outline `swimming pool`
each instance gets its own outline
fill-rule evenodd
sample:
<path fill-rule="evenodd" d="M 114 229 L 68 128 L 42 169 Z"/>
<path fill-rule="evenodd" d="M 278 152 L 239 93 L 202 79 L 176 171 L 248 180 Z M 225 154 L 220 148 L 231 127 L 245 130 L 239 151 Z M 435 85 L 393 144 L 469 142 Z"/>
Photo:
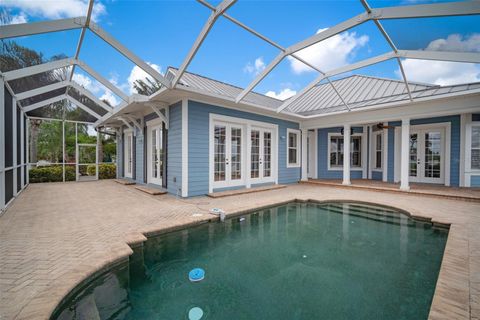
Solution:
<path fill-rule="evenodd" d="M 225 223 L 213 222 L 151 238 L 130 258 L 130 263 L 119 266 L 91 281 L 59 307 L 53 319 L 189 319 L 189 312 L 193 309 L 203 315 L 203 319 L 427 319 L 449 230 L 433 228 L 431 224 L 412 220 L 405 215 L 388 208 L 352 203 L 292 203 L 287 205 L 261 210 L 244 216 L 227 219 Z M 189 281 L 188 272 L 197 266 L 205 270 L 205 279 L 196 283 Z"/>

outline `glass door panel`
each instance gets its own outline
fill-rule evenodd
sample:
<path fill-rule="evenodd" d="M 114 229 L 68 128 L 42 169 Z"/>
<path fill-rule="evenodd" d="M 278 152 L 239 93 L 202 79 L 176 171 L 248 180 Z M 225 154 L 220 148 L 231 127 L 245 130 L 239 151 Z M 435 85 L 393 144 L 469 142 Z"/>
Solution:
<path fill-rule="evenodd" d="M 424 148 L 424 177 L 429 178 L 440 178 L 441 176 L 441 139 L 441 132 L 437 131 L 429 131 L 424 133 L 424 139 L 425 143 Z"/>
<path fill-rule="evenodd" d="M 260 131 L 256 130 L 251 130 L 251 165 L 250 174 L 251 178 L 259 178 L 260 172 Z"/>
<path fill-rule="evenodd" d="M 418 163 L 417 165 L 418 149 L 418 134 L 416 133 L 412 133 L 414 134 L 410 134 L 410 144 L 409 151 L 410 149 L 409 166 L 409 173 L 410 177 L 417 177 L 417 169 Z"/>
<path fill-rule="evenodd" d="M 162 124 L 151 127 L 148 127 L 148 140 L 147 142 L 149 146 L 148 151 L 147 157 L 148 161 L 147 178 L 147 182 L 155 184 L 161 186 L 163 185 L 163 150 L 163 124 Z"/>
<path fill-rule="evenodd" d="M 232 127 L 230 131 L 231 135 L 231 145 L 230 152 L 231 150 L 230 161 L 230 176 L 231 180 L 237 180 L 242 179 L 242 129 L 240 128 Z"/>
<path fill-rule="evenodd" d="M 226 177 L 226 126 L 222 125 L 215 125 L 214 132 L 214 181 L 225 181 Z"/>
<path fill-rule="evenodd" d="M 271 165 L 272 145 L 272 136 L 271 132 L 267 131 L 264 131 L 263 134 L 263 177 L 271 177 Z"/>

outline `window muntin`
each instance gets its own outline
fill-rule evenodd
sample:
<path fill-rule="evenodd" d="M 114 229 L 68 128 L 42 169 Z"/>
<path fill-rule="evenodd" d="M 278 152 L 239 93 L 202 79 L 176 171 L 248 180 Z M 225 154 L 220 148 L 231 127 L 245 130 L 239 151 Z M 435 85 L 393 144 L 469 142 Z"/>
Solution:
<path fill-rule="evenodd" d="M 478 126 L 472 126 L 471 135 L 471 169 L 478 170 L 480 170 L 480 126 L 476 125 Z"/>
<path fill-rule="evenodd" d="M 290 167 L 299 166 L 300 164 L 300 132 L 296 130 L 287 130 L 287 165 Z"/>
<path fill-rule="evenodd" d="M 343 167 L 343 150 L 344 140 L 343 136 L 330 136 L 330 143 L 329 162 L 331 167 Z M 351 167 L 358 168 L 362 166 L 361 158 L 362 158 L 361 150 L 362 148 L 362 141 L 361 136 L 351 136 L 350 153 L 350 161 Z"/>

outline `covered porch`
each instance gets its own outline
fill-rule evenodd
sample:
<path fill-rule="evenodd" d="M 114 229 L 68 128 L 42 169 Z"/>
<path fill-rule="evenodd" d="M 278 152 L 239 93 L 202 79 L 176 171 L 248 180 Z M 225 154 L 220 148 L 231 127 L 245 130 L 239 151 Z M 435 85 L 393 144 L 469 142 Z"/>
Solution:
<path fill-rule="evenodd" d="M 441 198 L 480 202 L 480 187 L 468 188 L 447 186 L 424 183 L 410 183 L 410 188 L 407 193 L 418 196 L 440 197 Z M 345 186 L 342 179 L 309 179 L 306 183 L 332 187 L 349 188 L 364 190 L 384 192 L 392 192 L 396 193 L 403 192 L 400 188 L 400 183 L 383 182 L 378 180 L 360 179 L 354 179 L 350 180 L 350 185 Z"/>

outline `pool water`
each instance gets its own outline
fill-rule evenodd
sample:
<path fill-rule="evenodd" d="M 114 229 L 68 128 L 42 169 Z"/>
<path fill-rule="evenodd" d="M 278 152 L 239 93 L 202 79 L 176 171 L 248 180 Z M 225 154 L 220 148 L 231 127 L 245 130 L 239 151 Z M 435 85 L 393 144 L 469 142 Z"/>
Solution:
<path fill-rule="evenodd" d="M 448 233 L 444 230 L 433 228 L 431 224 L 415 221 L 402 214 L 386 208 L 349 203 L 307 204 L 293 203 L 244 215 L 245 219 L 231 218 L 224 223 L 214 222 L 152 238 L 146 242 L 142 252 L 136 252 L 129 265 L 119 267 L 93 281 L 57 310 L 58 319 L 189 319 L 189 310 L 200 307 L 204 319 L 427 319 Z M 205 278 L 197 283 L 189 281 L 188 272 L 197 267 L 205 270 Z"/>

